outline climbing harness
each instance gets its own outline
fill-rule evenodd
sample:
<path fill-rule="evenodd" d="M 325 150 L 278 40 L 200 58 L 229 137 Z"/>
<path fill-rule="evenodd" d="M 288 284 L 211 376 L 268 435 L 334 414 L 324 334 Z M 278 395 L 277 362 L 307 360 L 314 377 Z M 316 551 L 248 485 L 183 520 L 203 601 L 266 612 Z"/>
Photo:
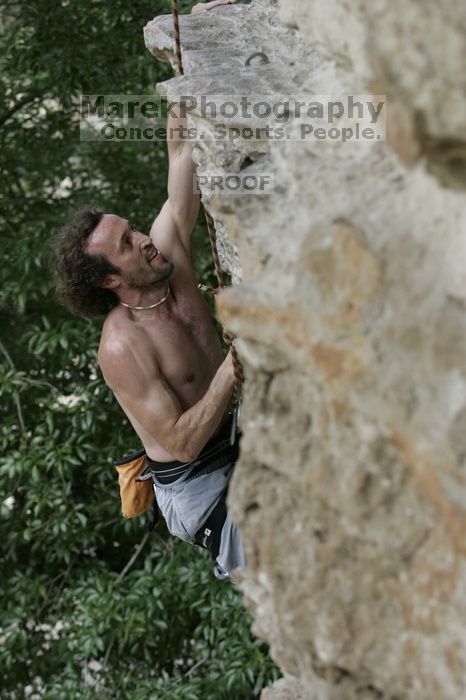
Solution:
<path fill-rule="evenodd" d="M 237 423 L 234 409 L 218 434 L 207 443 L 197 458 L 191 462 L 157 463 L 148 458 L 144 449 L 132 453 L 114 462 L 114 466 L 118 470 L 122 515 L 127 518 L 136 517 L 152 508 L 152 518 L 148 525 L 150 531 L 154 530 L 159 519 L 159 510 L 156 497 L 157 488 L 169 488 L 185 474 L 186 482 L 225 467 L 225 459 L 232 464 L 236 462 L 239 452 L 240 433 L 237 429 Z M 194 535 L 193 543 L 208 550 L 215 561 L 219 551 L 222 530 L 227 514 L 226 503 L 228 485 L 208 517 L 201 527 Z"/>
<path fill-rule="evenodd" d="M 244 374 L 242 364 L 236 349 L 233 344 L 234 336 L 224 329 L 223 332 L 223 338 L 225 342 L 230 348 L 232 359 L 235 378 L 235 382 L 232 397 L 232 404 L 234 412 L 234 418 L 233 423 L 236 425 L 239 419 L 239 415 L 241 399 L 240 395 L 241 391 L 241 387 L 244 382 Z M 200 289 L 216 294 L 225 287 L 217 246 L 217 239 L 215 225 L 212 217 L 204 207 L 205 216 L 217 280 L 217 289 L 213 289 L 199 284 Z M 176 55 L 176 68 L 175 72 L 180 76 L 184 75 L 184 71 L 182 58 L 178 6 L 177 0 L 171 0 L 173 21 L 175 37 Z M 232 440 L 234 436 L 234 433 L 232 428 Z"/>

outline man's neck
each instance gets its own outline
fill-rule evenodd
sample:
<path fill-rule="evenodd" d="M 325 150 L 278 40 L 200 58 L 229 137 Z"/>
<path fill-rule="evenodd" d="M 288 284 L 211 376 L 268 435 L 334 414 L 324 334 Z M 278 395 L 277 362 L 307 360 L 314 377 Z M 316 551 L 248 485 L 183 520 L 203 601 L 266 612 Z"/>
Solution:
<path fill-rule="evenodd" d="M 171 288 L 168 282 L 167 285 L 163 290 L 157 292 L 154 290 L 149 293 L 143 293 L 139 292 L 132 295 L 124 294 L 124 298 L 120 297 L 119 300 L 119 304 L 130 311 L 135 314 L 140 314 L 155 311 L 160 307 L 167 302 L 171 292 Z"/>

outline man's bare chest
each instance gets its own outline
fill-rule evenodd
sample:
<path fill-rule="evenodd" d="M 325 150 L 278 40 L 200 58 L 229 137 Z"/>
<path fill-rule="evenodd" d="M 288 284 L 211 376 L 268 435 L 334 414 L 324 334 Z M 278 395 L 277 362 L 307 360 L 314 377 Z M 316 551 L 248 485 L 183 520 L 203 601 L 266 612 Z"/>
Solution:
<path fill-rule="evenodd" d="M 214 321 L 203 299 L 196 300 L 177 298 L 176 303 L 163 310 L 154 323 L 146 327 L 147 338 L 163 376 L 180 397 L 187 400 L 210 381 L 222 359 L 222 353 Z"/>

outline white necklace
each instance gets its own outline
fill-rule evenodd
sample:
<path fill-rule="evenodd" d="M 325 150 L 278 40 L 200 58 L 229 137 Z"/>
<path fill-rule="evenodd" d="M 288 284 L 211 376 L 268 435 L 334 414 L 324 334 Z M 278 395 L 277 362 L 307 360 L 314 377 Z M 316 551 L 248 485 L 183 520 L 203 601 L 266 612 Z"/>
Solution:
<path fill-rule="evenodd" d="M 126 303 L 120 300 L 120 304 L 129 309 L 138 311 L 141 310 L 149 310 L 155 308 L 163 303 L 168 297 L 170 293 L 170 287 L 168 284 L 168 290 L 166 296 L 161 300 L 151 305 L 145 306 L 133 306 Z"/>

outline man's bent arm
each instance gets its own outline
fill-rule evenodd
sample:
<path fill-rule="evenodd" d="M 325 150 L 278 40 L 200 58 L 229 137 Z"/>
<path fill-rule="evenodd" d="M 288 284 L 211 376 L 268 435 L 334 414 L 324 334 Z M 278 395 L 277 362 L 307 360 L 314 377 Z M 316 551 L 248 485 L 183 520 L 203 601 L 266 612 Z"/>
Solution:
<path fill-rule="evenodd" d="M 219 426 L 228 408 L 231 399 L 234 382 L 233 372 L 218 371 L 210 385 L 208 390 L 201 400 L 182 414 L 173 429 L 179 432 L 179 437 L 185 441 L 186 449 L 183 455 L 184 459 L 179 461 L 191 461 L 196 458 L 204 446 Z"/>
<path fill-rule="evenodd" d="M 156 442 L 176 459 L 183 462 L 194 460 L 219 426 L 230 402 L 234 383 L 234 376 L 230 353 L 225 359 L 217 371 L 206 393 L 195 405 L 184 411 L 178 400 L 151 357 L 151 362 L 140 353 L 136 355 L 133 347 L 125 343 L 105 352 L 99 359 L 101 368 L 107 383 L 113 391 L 118 401 L 129 411 Z M 134 367 L 136 371 L 128 372 L 127 367 Z"/>

